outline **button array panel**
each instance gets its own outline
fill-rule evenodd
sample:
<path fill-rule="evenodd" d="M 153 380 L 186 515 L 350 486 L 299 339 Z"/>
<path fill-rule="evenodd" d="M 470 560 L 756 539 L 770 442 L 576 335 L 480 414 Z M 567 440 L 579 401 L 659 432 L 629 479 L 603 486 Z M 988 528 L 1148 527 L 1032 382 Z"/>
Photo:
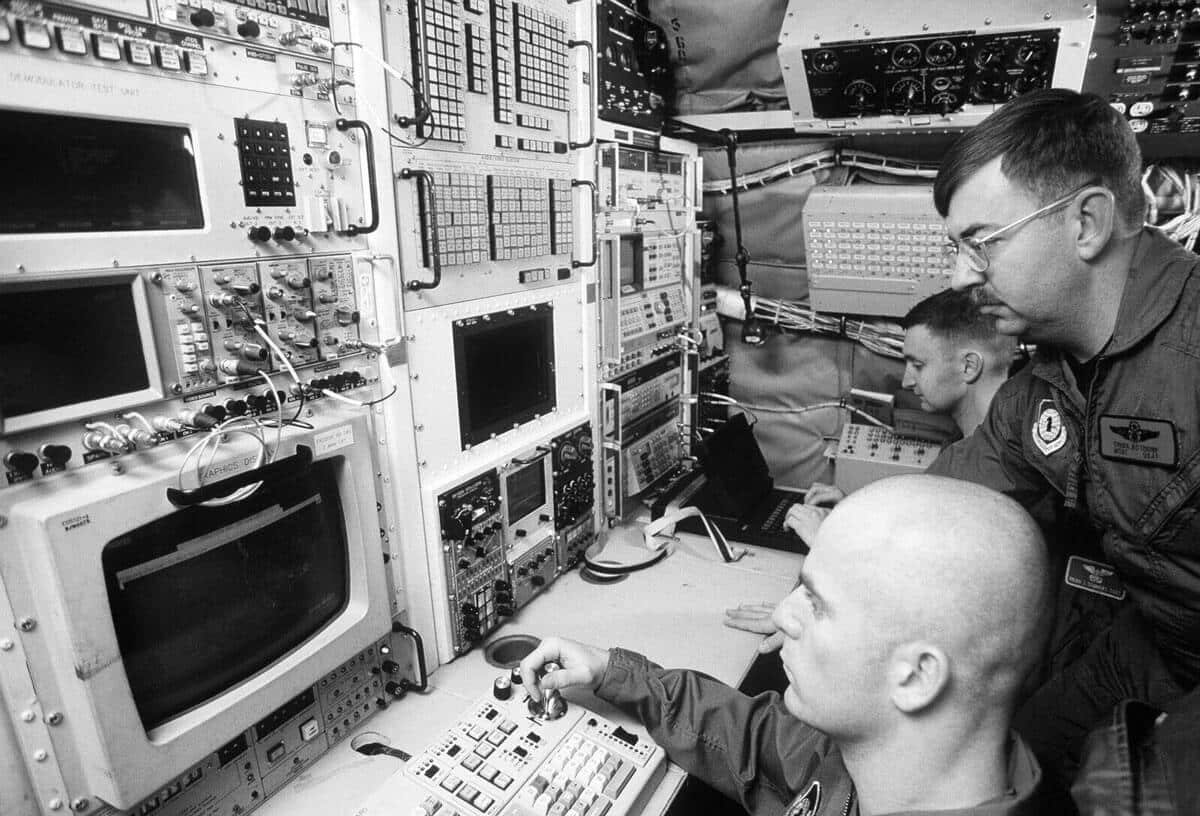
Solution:
<path fill-rule="evenodd" d="M 686 320 L 686 310 L 682 291 L 677 286 L 652 292 L 640 292 L 623 298 L 620 311 L 620 330 L 622 342 L 653 332 L 659 332 L 677 325 Z"/>
<path fill-rule="evenodd" d="M 493 50 L 492 54 L 494 117 L 495 121 L 502 124 L 511 124 L 513 120 L 513 42 L 511 9 L 506 0 L 491 0 L 492 42 Z"/>
<path fill-rule="evenodd" d="M 486 94 L 488 89 L 488 72 L 486 62 L 485 38 L 477 26 L 469 23 L 464 26 L 466 43 L 467 72 L 468 90 L 477 93 Z"/>
<path fill-rule="evenodd" d="M 26 48 L 39 51 L 50 51 L 56 48 L 60 53 L 75 57 L 87 57 L 90 53 L 95 59 L 111 63 L 124 63 L 143 68 L 156 68 L 168 72 L 200 76 L 208 76 L 208 62 L 202 51 L 203 43 L 195 37 L 184 38 L 157 28 L 98 15 L 89 15 L 92 25 L 108 25 L 115 31 L 130 32 L 133 37 L 99 31 L 87 32 L 81 15 L 76 26 L 62 21 L 51 23 L 41 20 L 15 19 L 15 27 L 19 41 Z M 0 44 L 11 41 L 12 31 L 7 20 L 0 17 Z M 168 42 L 155 43 L 142 37 L 160 37 Z M 61 14 L 72 13 L 65 10 Z"/>
<path fill-rule="evenodd" d="M 567 42 L 569 38 L 565 20 L 538 10 L 533 10 L 518 4 L 514 4 L 516 12 L 514 45 L 517 69 L 516 94 L 518 101 L 556 110 L 566 110 L 568 106 L 567 76 L 568 68 Z"/>
<path fill-rule="evenodd" d="M 404 773 L 392 778 L 364 808 L 364 816 L 376 816 L 374 801 L 396 812 L 435 816 L 621 816 L 631 813 L 648 786 L 656 781 L 665 763 L 663 751 L 644 734 L 631 733 L 573 703 L 560 720 L 546 721 L 529 716 L 523 694 L 518 687 L 514 698 L 506 702 L 481 699 L 434 743 L 410 762 Z"/>
<path fill-rule="evenodd" d="M 496 260 L 536 257 L 550 253 L 549 220 L 549 203 L 544 179 L 530 177 L 488 176 L 488 203 L 491 214 L 492 230 L 492 257 Z"/>
<path fill-rule="evenodd" d="M 423 86 L 428 87 L 430 118 L 417 126 L 419 136 L 435 140 L 461 143 L 465 141 L 465 111 L 463 99 L 464 92 L 462 78 L 465 74 L 459 5 L 451 0 L 410 0 L 410 24 L 412 28 L 414 72 Z"/>
<path fill-rule="evenodd" d="M 437 253 L 442 267 L 530 258 L 571 253 L 573 238 L 571 186 L 569 180 L 533 176 L 489 175 L 455 172 L 433 172 L 437 214 Z M 429 209 L 422 200 L 422 223 L 426 230 L 426 251 L 434 252 L 428 231 Z"/>
<path fill-rule="evenodd" d="M 808 223 L 806 248 L 810 270 L 834 273 L 884 276 L 889 275 L 917 275 L 935 272 L 952 273 L 951 261 L 944 251 L 945 229 L 939 224 L 867 220 L 836 219 L 822 220 L 814 219 Z"/>
<path fill-rule="evenodd" d="M 248 119 L 236 119 L 235 123 L 244 199 L 246 206 L 294 206 L 296 202 L 287 125 L 283 123 Z"/>

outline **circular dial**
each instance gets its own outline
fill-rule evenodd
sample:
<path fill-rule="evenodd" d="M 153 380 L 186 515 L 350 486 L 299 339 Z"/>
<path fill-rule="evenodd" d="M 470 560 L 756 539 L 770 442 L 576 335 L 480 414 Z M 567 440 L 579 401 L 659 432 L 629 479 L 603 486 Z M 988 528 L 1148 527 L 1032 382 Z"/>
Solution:
<path fill-rule="evenodd" d="M 997 71 L 984 72 L 971 83 L 970 90 L 972 101 L 982 103 L 995 103 L 1005 101 L 1008 95 L 1005 75 Z"/>
<path fill-rule="evenodd" d="M 591 456 L 593 445 L 590 435 L 583 435 L 578 440 L 578 448 L 581 455 L 586 458 Z"/>
<path fill-rule="evenodd" d="M 920 64 L 922 56 L 922 51 L 915 43 L 905 42 L 897 46 L 893 49 L 891 57 L 893 64 L 898 67 L 907 69 L 916 67 Z"/>
<path fill-rule="evenodd" d="M 564 443 L 559 451 L 559 458 L 562 463 L 573 463 L 580 460 L 580 454 L 576 447 L 572 444 L 568 443 Z"/>
<path fill-rule="evenodd" d="M 861 79 L 857 79 L 848 84 L 845 89 L 844 93 L 848 100 L 848 104 L 853 108 L 863 109 L 867 107 L 876 93 L 876 88 L 868 81 Z"/>
<path fill-rule="evenodd" d="M 909 109 L 923 102 L 924 90 L 920 80 L 913 77 L 907 77 L 899 80 L 893 84 L 890 90 L 892 102 L 902 109 Z"/>
<path fill-rule="evenodd" d="M 959 108 L 961 104 L 957 95 L 950 92 L 942 92 L 934 95 L 930 100 L 931 104 L 940 114 L 944 116 Z"/>
<path fill-rule="evenodd" d="M 1024 66 L 1030 66 L 1039 65 L 1048 54 L 1044 45 L 1040 43 L 1029 43 L 1019 46 L 1016 52 L 1015 59 L 1018 64 Z"/>
<path fill-rule="evenodd" d="M 925 56 L 930 65 L 937 66 L 943 66 L 952 62 L 957 54 L 957 49 L 955 45 L 947 40 L 936 40 L 926 48 Z"/>
<path fill-rule="evenodd" d="M 811 63 L 814 70 L 819 73 L 823 73 L 827 74 L 836 72 L 840 66 L 840 61 L 835 52 L 828 50 L 822 50 L 815 53 L 812 58 Z"/>
<path fill-rule="evenodd" d="M 1002 47 L 996 44 L 988 44 L 983 47 L 975 54 L 974 61 L 975 65 L 982 69 L 996 68 L 1000 66 L 1003 61 L 1004 56 L 1004 52 Z"/>

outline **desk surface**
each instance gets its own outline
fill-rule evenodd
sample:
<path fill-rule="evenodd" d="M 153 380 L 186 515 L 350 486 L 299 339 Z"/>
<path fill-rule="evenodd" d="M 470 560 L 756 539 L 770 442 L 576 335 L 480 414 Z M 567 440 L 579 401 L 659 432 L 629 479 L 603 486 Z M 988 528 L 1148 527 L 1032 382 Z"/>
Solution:
<path fill-rule="evenodd" d="M 487 639 L 522 633 L 539 637 L 559 635 L 601 646 L 621 646 L 642 652 L 661 665 L 694 668 L 737 686 L 755 657 L 760 636 L 723 626 L 724 609 L 745 602 L 777 602 L 793 588 L 802 559 L 797 555 L 754 548 L 739 563 L 723 564 L 708 541 L 684 535 L 673 555 L 654 567 L 630 575 L 617 584 L 590 584 L 576 571 L 565 574 Z M 480 647 L 431 673 L 429 693 L 411 694 L 370 719 L 354 734 L 337 745 L 256 811 L 261 816 L 325 816 L 354 813 L 370 794 L 404 766 L 388 756 L 365 757 L 351 750 L 350 742 L 357 733 L 374 732 L 391 745 L 414 755 L 451 724 L 469 703 L 488 692 L 495 677 L 505 671 L 487 664 Z M 672 765 L 644 812 L 651 815 L 664 812 L 686 774 Z M 565 696 L 615 721 L 626 724 L 629 719 L 587 692 L 576 689 Z"/>

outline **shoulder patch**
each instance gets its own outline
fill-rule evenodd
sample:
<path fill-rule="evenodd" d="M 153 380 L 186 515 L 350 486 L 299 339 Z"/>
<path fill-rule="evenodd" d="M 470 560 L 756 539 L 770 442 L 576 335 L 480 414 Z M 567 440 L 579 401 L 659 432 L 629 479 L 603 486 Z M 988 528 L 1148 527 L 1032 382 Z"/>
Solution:
<path fill-rule="evenodd" d="M 786 812 L 785 816 L 815 816 L 821 804 L 821 787 L 820 782 L 814 780 L 802 796 L 795 800 Z"/>
<path fill-rule="evenodd" d="M 1067 434 L 1061 415 L 1053 400 L 1045 399 L 1040 402 L 1037 417 L 1032 428 L 1032 439 L 1035 445 L 1043 455 L 1048 456 L 1059 450 L 1065 445 Z"/>

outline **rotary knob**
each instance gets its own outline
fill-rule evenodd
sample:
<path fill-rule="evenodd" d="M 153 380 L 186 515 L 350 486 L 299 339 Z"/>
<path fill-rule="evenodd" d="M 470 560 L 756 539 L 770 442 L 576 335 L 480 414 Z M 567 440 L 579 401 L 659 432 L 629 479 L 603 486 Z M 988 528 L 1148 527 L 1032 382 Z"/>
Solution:
<path fill-rule="evenodd" d="M 258 242 L 264 242 L 270 240 L 272 233 L 269 227 L 265 226 L 251 227 L 248 232 L 248 236 L 251 241 Z"/>
<path fill-rule="evenodd" d="M 508 700 L 512 695 L 512 684 L 510 678 L 502 675 L 494 679 L 493 688 L 493 694 L 496 699 L 501 701 Z"/>
<path fill-rule="evenodd" d="M 192 25 L 201 28 L 207 28 L 215 25 L 215 15 L 210 9 L 196 9 L 191 14 L 189 18 Z"/>
<path fill-rule="evenodd" d="M 261 27 L 255 20 L 243 20 L 236 28 L 238 35 L 248 39 L 253 39 L 259 37 L 261 33 Z"/>

